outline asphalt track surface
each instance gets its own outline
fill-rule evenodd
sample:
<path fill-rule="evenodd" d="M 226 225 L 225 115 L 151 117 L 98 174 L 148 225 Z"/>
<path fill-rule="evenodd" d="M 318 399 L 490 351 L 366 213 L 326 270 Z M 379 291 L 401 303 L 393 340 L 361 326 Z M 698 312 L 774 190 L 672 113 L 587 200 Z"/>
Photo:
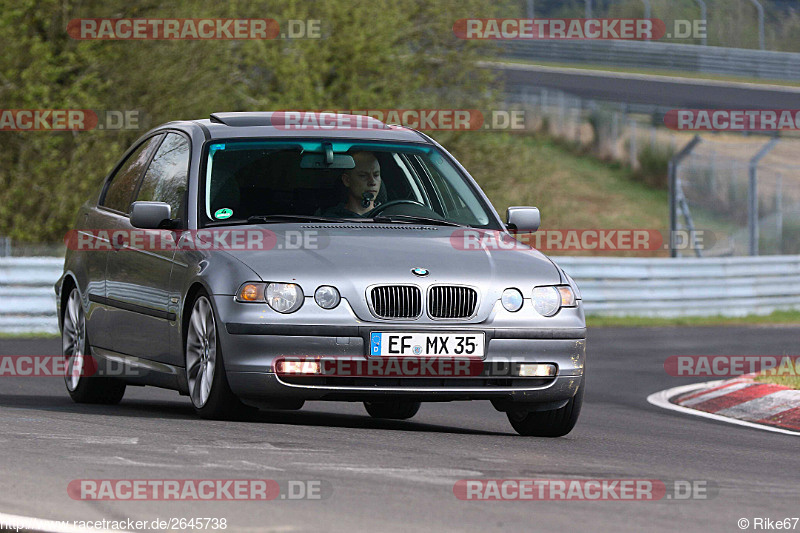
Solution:
<path fill-rule="evenodd" d="M 514 433 L 504 416 L 485 402 L 426 404 L 411 421 L 391 422 L 369 419 L 360 404 L 309 403 L 298 412 L 265 412 L 240 423 L 197 420 L 187 398 L 155 388 L 129 388 L 123 403 L 115 407 L 77 405 L 71 402 L 60 378 L 0 377 L 1 512 L 57 520 L 97 520 L 214 517 L 227 519 L 228 531 L 411 531 L 739 531 L 738 519 L 761 517 L 774 519 L 800 516 L 800 460 L 797 437 L 739 427 L 660 409 L 647 403 L 646 395 L 670 387 L 707 380 L 669 377 L 662 367 L 667 356 L 678 354 L 796 354 L 799 329 L 778 327 L 745 328 L 590 329 L 588 339 L 588 386 L 582 415 L 574 432 L 560 439 L 521 438 Z M 510 502 L 459 501 L 452 492 L 455 481 L 465 478 L 635 478 L 709 481 L 718 486 L 718 495 L 707 500 Z M 84 501 L 69 498 L 66 485 L 73 479 L 225 479 L 324 480 L 333 492 L 324 500 L 254 502 Z M 58 354 L 59 340 L 0 340 L 0 354 Z"/>
<path fill-rule="evenodd" d="M 573 95 L 590 99 L 658 106 L 662 108 L 737 109 L 797 109 L 800 104 L 800 88 L 796 87 L 729 82 L 686 78 L 633 74 L 503 63 L 492 63 L 509 90 L 541 87 L 560 90 Z"/>

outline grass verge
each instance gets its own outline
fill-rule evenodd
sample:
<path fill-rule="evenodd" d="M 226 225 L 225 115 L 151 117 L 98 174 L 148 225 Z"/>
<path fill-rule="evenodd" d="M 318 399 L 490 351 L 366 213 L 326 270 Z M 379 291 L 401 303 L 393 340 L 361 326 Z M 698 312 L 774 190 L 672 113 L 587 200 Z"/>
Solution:
<path fill-rule="evenodd" d="M 756 376 L 755 381 L 764 383 L 768 383 L 790 387 L 796 389 L 800 389 L 800 376 L 789 376 L 767 375 L 763 375 Z"/>
<path fill-rule="evenodd" d="M 58 333 L 16 333 L 0 332 L 0 339 L 35 339 L 39 338 L 44 339 L 56 339 L 62 336 Z"/>
<path fill-rule="evenodd" d="M 751 315 L 740 317 L 713 316 L 709 317 L 687 317 L 665 318 L 632 316 L 628 317 L 594 316 L 586 316 L 587 327 L 666 327 L 689 326 L 741 326 L 778 324 L 783 325 L 796 325 L 800 328 L 800 311 L 791 311 L 777 311 L 767 315 Z"/>
<path fill-rule="evenodd" d="M 591 70 L 625 74 L 636 74 L 658 76 L 669 78 L 681 77 L 691 79 L 761 85 L 774 85 L 790 87 L 796 87 L 797 83 L 786 80 L 777 80 L 763 79 L 735 76 L 718 75 L 688 71 L 653 69 L 641 69 L 622 67 L 615 67 L 606 65 L 559 63 L 540 61 L 529 61 L 512 58 L 503 58 L 499 62 L 496 58 L 492 61 L 498 62 L 547 67 L 583 70 Z"/>

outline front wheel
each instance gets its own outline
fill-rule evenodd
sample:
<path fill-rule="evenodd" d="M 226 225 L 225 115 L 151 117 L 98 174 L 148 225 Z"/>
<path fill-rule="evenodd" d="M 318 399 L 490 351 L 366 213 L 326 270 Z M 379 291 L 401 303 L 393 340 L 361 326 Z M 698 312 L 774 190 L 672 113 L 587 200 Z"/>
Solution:
<path fill-rule="evenodd" d="M 203 418 L 212 419 L 227 419 L 247 410 L 233 393 L 227 381 L 221 346 L 218 339 L 216 324 L 211 303 L 206 295 L 200 294 L 194 302 L 188 323 L 185 347 L 186 374 L 191 401 L 197 414 Z"/>
<path fill-rule="evenodd" d="M 508 419 L 514 429 L 522 436 L 555 437 L 560 437 L 568 434 L 574 427 L 578 419 L 581 410 L 585 386 L 585 376 L 581 381 L 576 393 L 562 408 L 546 411 L 536 411 L 530 412 L 522 410 L 508 410 L 507 415 Z"/>
<path fill-rule="evenodd" d="M 112 405 L 120 402 L 124 395 L 126 388 L 125 382 L 113 378 L 92 376 L 97 370 L 97 364 L 91 355 L 91 348 L 88 341 L 85 316 L 78 288 L 73 288 L 70 293 L 63 312 L 62 341 L 62 354 L 65 359 L 65 382 L 68 393 L 75 403 L 101 404 Z"/>
<path fill-rule="evenodd" d="M 375 418 L 403 420 L 408 419 L 414 416 L 420 408 L 421 402 L 416 401 L 398 400 L 390 400 L 392 401 L 364 402 L 365 408 L 369 415 Z"/>

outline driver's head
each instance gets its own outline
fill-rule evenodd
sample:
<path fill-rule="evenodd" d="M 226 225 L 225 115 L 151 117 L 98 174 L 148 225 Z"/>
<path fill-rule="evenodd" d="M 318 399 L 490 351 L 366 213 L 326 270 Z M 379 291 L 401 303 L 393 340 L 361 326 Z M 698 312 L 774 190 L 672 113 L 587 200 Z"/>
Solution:
<path fill-rule="evenodd" d="M 374 201 L 381 187 L 380 165 L 373 153 L 364 151 L 351 154 L 355 162 L 355 167 L 344 172 L 342 176 L 342 181 L 347 190 L 348 197 L 346 203 L 349 205 L 356 205 L 361 206 L 363 195 L 366 191 L 372 195 L 372 201 L 368 207 L 359 209 L 359 213 L 367 212 L 374 207 Z"/>

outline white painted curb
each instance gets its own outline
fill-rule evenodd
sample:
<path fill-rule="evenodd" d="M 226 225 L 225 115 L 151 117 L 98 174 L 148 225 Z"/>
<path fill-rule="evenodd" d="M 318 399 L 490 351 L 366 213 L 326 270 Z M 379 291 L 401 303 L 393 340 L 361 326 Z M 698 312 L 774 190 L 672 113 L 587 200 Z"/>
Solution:
<path fill-rule="evenodd" d="M 796 436 L 800 436 L 800 432 L 740 420 L 694 409 L 674 404 L 669 401 L 669 399 L 678 395 L 705 388 L 710 388 L 723 382 L 723 380 L 718 380 L 701 383 L 681 386 L 668 389 L 653 393 L 647 397 L 647 401 L 651 404 L 665 409 L 737 425 L 757 429 Z"/>

